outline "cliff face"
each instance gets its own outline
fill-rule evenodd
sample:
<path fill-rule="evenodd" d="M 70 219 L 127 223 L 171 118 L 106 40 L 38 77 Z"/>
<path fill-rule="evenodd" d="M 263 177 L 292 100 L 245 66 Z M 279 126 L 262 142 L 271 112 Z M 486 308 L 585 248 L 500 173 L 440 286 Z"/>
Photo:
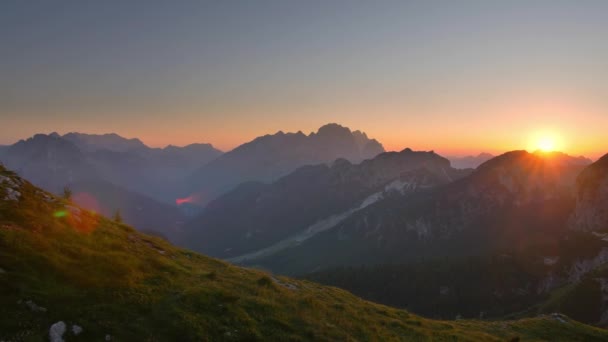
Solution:
<path fill-rule="evenodd" d="M 599 231 L 608 230 L 608 154 L 607 154 L 588 167 L 581 173 L 577 179 L 577 198 L 576 207 L 570 222 L 571 228 L 576 230 L 593 231 Z"/>

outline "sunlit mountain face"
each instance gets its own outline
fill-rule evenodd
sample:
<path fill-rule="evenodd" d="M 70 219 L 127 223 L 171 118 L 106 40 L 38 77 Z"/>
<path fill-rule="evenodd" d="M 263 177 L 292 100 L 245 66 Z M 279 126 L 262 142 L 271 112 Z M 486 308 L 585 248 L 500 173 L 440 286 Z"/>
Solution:
<path fill-rule="evenodd" d="M 324 1 L 39 2 L 6 0 L 0 10 L 0 341 L 513 341 L 608 341 L 608 148 L 606 144 L 608 57 L 608 1 Z"/>

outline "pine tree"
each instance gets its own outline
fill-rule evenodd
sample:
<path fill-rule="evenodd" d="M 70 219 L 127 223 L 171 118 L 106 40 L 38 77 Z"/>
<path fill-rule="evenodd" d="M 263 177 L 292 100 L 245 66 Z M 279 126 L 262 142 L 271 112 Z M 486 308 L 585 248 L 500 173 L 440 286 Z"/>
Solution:
<path fill-rule="evenodd" d="M 71 189 L 67 186 L 65 186 L 63 190 L 63 198 L 69 201 L 72 199 L 72 194 L 73 194 Z"/>
<path fill-rule="evenodd" d="M 123 222 L 121 214 L 119 209 L 117 209 L 114 214 L 113 218 L 116 223 L 121 223 Z"/>

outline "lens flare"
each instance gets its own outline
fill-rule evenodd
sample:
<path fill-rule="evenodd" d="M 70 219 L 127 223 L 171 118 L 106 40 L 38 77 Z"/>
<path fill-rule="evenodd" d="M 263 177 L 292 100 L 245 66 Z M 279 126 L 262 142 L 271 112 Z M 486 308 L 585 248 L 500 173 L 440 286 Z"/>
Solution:
<path fill-rule="evenodd" d="M 59 210 L 61 211 L 57 211 L 53 213 L 53 216 L 57 218 L 66 217 L 68 215 L 67 211 L 63 210 Z"/>
<path fill-rule="evenodd" d="M 92 212 L 99 213 L 105 213 L 110 216 L 111 211 L 106 210 L 104 211 L 100 204 L 98 200 L 91 194 L 86 192 L 79 192 L 74 195 L 73 198 L 74 203 L 78 204 L 79 206 L 84 208 Z"/>
<path fill-rule="evenodd" d="M 187 204 L 196 204 L 201 202 L 201 198 L 200 194 L 193 194 L 189 196 L 184 198 L 177 198 L 176 201 L 175 201 L 178 206 L 180 205 Z"/>

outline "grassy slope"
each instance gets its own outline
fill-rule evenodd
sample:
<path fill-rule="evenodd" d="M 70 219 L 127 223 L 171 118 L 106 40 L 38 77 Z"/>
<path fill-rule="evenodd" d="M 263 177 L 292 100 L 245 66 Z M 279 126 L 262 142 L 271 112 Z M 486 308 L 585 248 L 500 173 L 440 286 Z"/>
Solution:
<path fill-rule="evenodd" d="M 275 278 L 263 272 L 238 267 L 174 247 L 162 240 L 141 234 L 131 228 L 74 208 L 64 217 L 56 217 L 52 214 L 66 209 L 66 203 L 57 199 L 43 199 L 48 195 L 26 182 L 18 187 L 22 195 L 18 201 L 4 201 L 7 183 L 0 184 L 0 340 L 40 341 L 46 338 L 49 326 L 60 320 L 84 327 L 84 332 L 77 337 L 66 334 L 66 340 L 100 340 L 108 333 L 118 341 L 217 340 L 378 340 L 466 340 L 503 341 L 518 337 L 524 340 L 608 340 L 608 332 L 569 320 L 565 324 L 549 316 L 508 322 L 456 321 L 437 321 L 425 319 L 403 311 L 365 301 L 339 289 L 281 277 Z M 47 312 L 34 312 L 23 303 L 29 299 L 46 308 Z M 0 168 L 0 174 L 16 179 L 15 175 Z"/>

